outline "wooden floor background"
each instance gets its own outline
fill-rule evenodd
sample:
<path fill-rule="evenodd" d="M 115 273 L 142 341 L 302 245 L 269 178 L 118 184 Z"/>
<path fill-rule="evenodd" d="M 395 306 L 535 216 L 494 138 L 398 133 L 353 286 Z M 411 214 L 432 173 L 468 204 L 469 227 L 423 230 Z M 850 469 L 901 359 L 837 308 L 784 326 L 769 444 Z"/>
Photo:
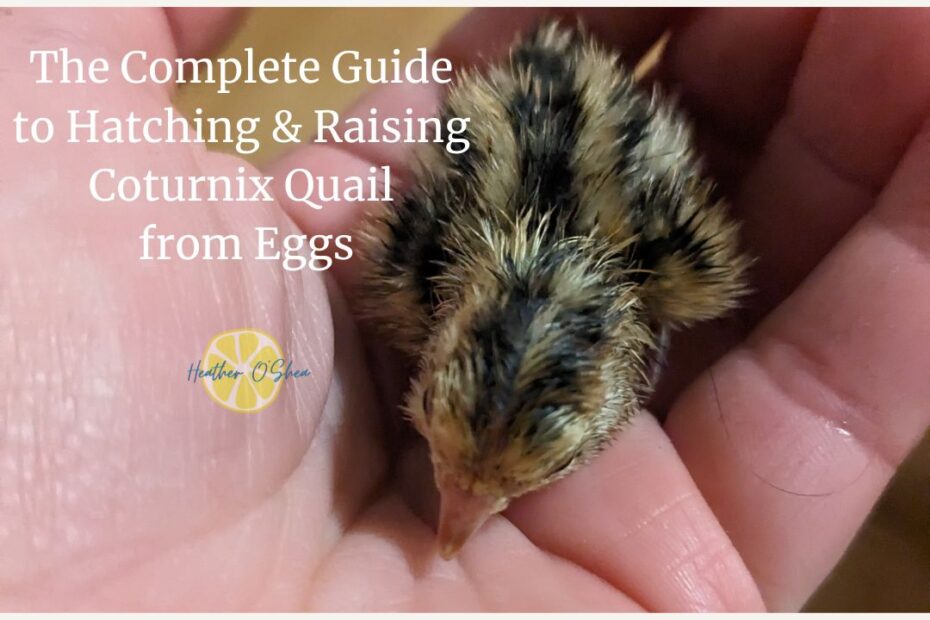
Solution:
<path fill-rule="evenodd" d="M 811 611 L 930 611 L 930 435 L 926 437 L 899 473 L 850 550 L 805 608 Z M 261 9 L 252 12 L 224 55 L 241 55 L 242 47 L 254 46 L 257 58 L 279 57 L 288 51 L 296 57 L 315 56 L 324 64 L 342 49 L 358 49 L 363 55 L 386 56 L 402 41 L 402 54 L 420 46 L 431 46 L 446 29 L 465 13 L 465 9 L 365 9 Z M 351 86 L 324 79 L 316 85 L 290 85 L 286 87 L 259 85 L 245 87 L 227 95 L 217 95 L 208 87 L 188 87 L 178 95 L 178 106 L 188 111 L 200 105 L 206 114 L 233 117 L 263 115 L 262 132 L 263 149 L 251 159 L 259 163 L 277 155 L 282 147 L 270 140 L 273 110 L 288 108 L 295 112 L 295 122 L 308 122 L 314 108 L 344 109 L 365 89 L 364 85 Z"/>

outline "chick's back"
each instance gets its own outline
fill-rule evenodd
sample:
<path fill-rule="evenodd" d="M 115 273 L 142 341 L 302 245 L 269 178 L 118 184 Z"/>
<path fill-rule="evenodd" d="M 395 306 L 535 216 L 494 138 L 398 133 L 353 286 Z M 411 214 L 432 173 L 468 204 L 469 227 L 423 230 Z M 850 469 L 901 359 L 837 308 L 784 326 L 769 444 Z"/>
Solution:
<path fill-rule="evenodd" d="M 616 285 L 633 283 L 653 325 L 677 326 L 716 316 L 734 306 L 742 291 L 746 260 L 737 252 L 736 225 L 728 217 L 724 205 L 711 199 L 712 183 L 703 177 L 692 150 L 690 131 L 677 112 L 656 91 L 645 93 L 613 53 L 605 50 L 579 30 L 549 22 L 515 44 L 507 60 L 481 72 L 464 71 L 448 94 L 440 118 L 470 118 L 465 135 L 471 145 L 464 154 L 452 154 L 439 142 L 422 151 L 414 185 L 397 208 L 384 214 L 373 226 L 367 246 L 366 312 L 395 346 L 419 356 L 443 309 L 462 303 L 476 269 L 513 259 L 494 245 L 501 235 L 542 237 L 541 252 L 567 238 L 588 237 L 602 253 Z"/>

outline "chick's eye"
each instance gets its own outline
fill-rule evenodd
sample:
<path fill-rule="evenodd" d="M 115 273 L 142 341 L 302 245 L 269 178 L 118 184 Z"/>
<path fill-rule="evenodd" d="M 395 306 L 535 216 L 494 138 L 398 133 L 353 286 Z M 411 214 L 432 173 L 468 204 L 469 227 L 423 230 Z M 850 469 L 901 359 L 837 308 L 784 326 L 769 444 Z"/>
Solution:
<path fill-rule="evenodd" d="M 549 474 L 550 477 L 558 474 L 570 466 L 574 461 L 577 455 L 572 453 L 564 462 L 562 462 L 551 470 Z"/>
<path fill-rule="evenodd" d="M 423 390 L 422 395 L 422 400 L 421 404 L 423 411 L 425 420 L 429 421 L 431 414 L 432 389 L 428 387 Z"/>

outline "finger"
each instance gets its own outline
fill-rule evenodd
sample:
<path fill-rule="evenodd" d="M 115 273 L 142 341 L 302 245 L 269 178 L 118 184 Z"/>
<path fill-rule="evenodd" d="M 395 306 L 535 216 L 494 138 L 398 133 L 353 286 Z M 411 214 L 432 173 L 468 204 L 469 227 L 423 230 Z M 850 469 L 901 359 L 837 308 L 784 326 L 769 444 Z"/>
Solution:
<path fill-rule="evenodd" d="M 410 177 L 407 167 L 411 162 L 415 144 L 374 144 L 368 143 L 351 145 L 341 144 L 328 145 L 310 144 L 293 151 L 270 166 L 268 171 L 276 178 L 275 187 L 284 207 L 302 230 L 315 234 L 340 234 L 352 231 L 364 214 L 383 205 L 368 203 L 330 202 L 321 210 L 310 209 L 305 205 L 288 199 L 282 184 L 288 172 L 296 168 L 305 168 L 342 178 L 369 175 L 372 167 L 389 165 L 397 185 L 392 193 L 395 200 L 399 199 L 403 181 Z M 445 37 L 432 57 L 452 57 L 461 66 L 500 54 L 513 39 L 517 30 L 542 18 L 546 13 L 538 10 L 517 11 L 486 9 L 472 12 Z M 377 118 L 406 115 L 408 108 L 414 117 L 436 115 L 442 96 L 442 90 L 435 85 L 400 84 L 382 87 L 370 92 L 343 116 L 368 116 L 371 109 L 378 110 Z M 603 16 L 597 27 L 610 34 L 609 44 L 629 50 L 628 55 L 632 63 L 657 38 L 676 14 L 668 11 L 642 11 L 623 10 L 604 13 L 591 13 L 591 17 Z M 334 272 L 340 283 L 350 288 L 356 272 L 354 263 L 334 266 Z"/>
<path fill-rule="evenodd" d="M 930 423 L 930 385 L 928 381 L 930 328 L 930 234 L 926 197 L 930 191 L 930 123 L 926 124 L 873 210 L 853 229 L 793 295 L 765 320 L 745 343 L 714 366 L 713 375 L 704 375 L 676 404 L 666 429 L 759 583 L 768 605 L 776 609 L 796 609 L 831 569 L 863 521 L 895 469 Z"/>
<path fill-rule="evenodd" d="M 493 516 L 453 561 L 445 561 L 438 556 L 435 532 L 438 518 L 438 495 L 426 446 L 422 442 L 402 451 L 397 457 L 395 478 L 400 497 L 388 492 L 356 521 L 315 576 L 316 586 L 308 607 L 321 610 L 383 609 L 385 600 L 393 601 L 392 608 L 460 611 L 472 609 L 487 611 L 577 610 L 600 611 L 639 611 L 637 604 L 597 576 L 572 563 L 534 547 L 514 525 L 500 516 Z M 376 580 L 379 585 L 349 597 L 344 585 L 354 583 L 360 571 L 384 576 Z M 515 579 L 514 574 L 533 574 L 532 580 Z"/>
<path fill-rule="evenodd" d="M 790 291 L 871 205 L 897 164 L 930 108 L 930 39 L 925 35 L 930 26 L 930 9 L 907 11 L 823 11 L 819 17 L 793 87 L 786 114 L 770 136 L 765 154 L 754 169 L 737 198 L 738 208 L 745 219 L 747 241 L 761 258 L 757 271 L 761 283 L 761 303 L 768 305 Z"/>
<path fill-rule="evenodd" d="M 930 11 L 823 11 L 819 15 L 793 84 L 784 116 L 774 124 L 761 154 L 734 195 L 734 210 L 742 223 L 744 245 L 757 260 L 752 270 L 754 292 L 739 320 L 704 327 L 676 338 L 655 407 L 662 411 L 696 373 L 738 342 L 766 312 L 784 298 L 869 208 L 919 126 L 920 118 L 930 107 L 930 41 L 925 34 L 930 25 Z"/>
<path fill-rule="evenodd" d="M 165 13 L 172 32 L 178 55 L 182 57 L 200 57 L 205 56 L 216 50 L 221 44 L 229 38 L 245 17 L 245 10 L 232 8 L 166 8 Z"/>
<path fill-rule="evenodd" d="M 817 12 L 813 9 L 781 8 L 710 8 L 694 12 L 684 23 L 673 30 L 659 68 L 659 77 L 679 93 L 690 116 L 709 132 L 715 133 L 725 143 L 747 147 L 759 144 L 781 114 Z"/>
<path fill-rule="evenodd" d="M 788 94 L 817 13 L 816 9 L 778 8 L 709 8 L 695 12 L 673 31 L 656 73 L 659 79 L 678 95 L 695 127 L 699 150 L 709 169 L 725 191 L 732 193 L 759 153 L 765 137 L 784 109 Z"/>
<path fill-rule="evenodd" d="M 536 545 L 596 573 L 648 609 L 663 611 L 761 610 L 761 600 L 745 565 L 702 497 L 668 439 L 653 418 L 645 413 L 619 434 L 615 443 L 589 465 L 551 487 L 519 500 L 506 514 Z"/>
<path fill-rule="evenodd" d="M 636 610 L 642 607 L 660 609 L 719 609 L 752 607 L 760 602 L 744 568 L 678 460 L 668 440 L 646 414 L 620 435 L 617 445 L 585 469 L 542 491 L 519 499 L 505 514 L 507 520 L 495 516 L 471 538 L 457 558 L 483 584 L 493 584 L 494 578 L 477 577 L 508 554 L 502 550 L 526 548 L 527 538 L 550 558 L 581 569 L 624 596 L 605 608 L 597 603 L 598 597 L 587 599 L 586 609 Z M 412 510 L 435 531 L 439 512 L 432 467 L 424 445 L 405 455 L 397 477 L 405 500 Z M 509 585 L 512 594 L 524 585 L 538 589 L 538 583 Z"/>
<path fill-rule="evenodd" d="M 327 292 L 319 275 L 306 271 L 284 273 L 278 261 L 256 261 L 255 226 L 274 226 L 287 234 L 294 227 L 274 204 L 97 204 L 87 190 L 89 177 L 100 168 L 113 167 L 120 175 L 142 178 L 150 169 L 158 175 L 235 177 L 242 161 L 175 143 L 148 149 L 135 144 L 15 144 L 12 123 L 1 123 L 0 141 L 13 147 L 0 150 L 0 218 L 6 241 L 0 248 L 5 277 L 0 278 L 0 390 L 7 396 L 0 420 L 0 601 L 59 608 L 93 600 L 99 589 L 150 561 L 170 568 L 169 553 L 226 526 L 232 528 L 276 493 L 302 463 L 314 461 L 316 475 L 300 478 L 317 484 L 300 496 L 310 555 L 326 550 L 318 541 L 366 497 L 384 464 L 372 449 L 371 405 L 364 385 L 345 384 L 347 416 L 337 409 L 343 379 L 333 380 L 333 329 Z M 169 103 L 167 87 L 140 88 L 116 83 L 88 86 L 36 85 L 27 50 L 69 48 L 74 57 L 86 59 L 107 53 L 112 62 L 130 50 L 145 49 L 154 57 L 172 55 L 171 34 L 162 11 L 15 11 L 0 16 L 0 77 L 6 97 L 0 98 L 0 115 L 11 119 L 17 111 L 50 117 L 67 128 L 67 109 L 101 109 L 101 116 L 157 118 Z M 276 402 L 256 415 L 240 415 L 219 407 L 188 374 L 216 333 L 243 327 L 257 327 L 273 335 L 294 367 L 311 371 L 309 376 L 285 383 Z M 178 235 L 235 234 L 241 241 L 242 261 L 141 261 L 140 231 L 154 221 L 159 233 Z M 240 594 L 259 571 L 212 571 L 223 557 L 198 558 L 205 591 L 219 580 Z M 372 458 L 335 492 L 330 479 L 345 468 L 338 451 L 348 452 L 342 430 Z M 42 372 L 20 381 L 28 357 L 43 358 Z M 358 352 L 356 341 L 341 342 L 340 355 Z M 138 579 L 137 588 L 151 596 L 154 580 Z M 165 570 L 168 579 L 158 593 L 178 585 L 177 575 Z M 270 561 L 276 550 L 260 547 L 263 561 Z M 253 522 L 256 543 L 268 530 Z M 108 601 L 119 600 L 119 590 L 105 592 Z"/>
<path fill-rule="evenodd" d="M 102 56 L 110 60 L 110 67 L 118 67 L 120 51 L 134 49 L 145 50 L 152 56 L 174 57 L 175 52 L 169 24 L 165 13 L 159 9 L 140 9 L 129 12 L 123 11 L 119 29 L 113 26 L 113 11 L 108 9 L 89 9 L 60 11 L 26 8 L 13 8 L 3 13 L 0 25 L 8 36 L 4 41 L 4 49 L 17 50 L 25 46 L 28 61 L 28 41 L 22 40 L 29 35 L 35 36 L 34 42 L 50 39 L 50 33 L 61 35 L 63 44 L 65 33 L 72 33 L 68 47 L 73 51 L 87 51 L 86 59 Z M 30 68 L 24 73 L 32 77 L 34 69 Z M 7 57 L 3 60 L 12 61 L 13 57 Z M 134 43 L 132 47 L 126 45 Z"/>

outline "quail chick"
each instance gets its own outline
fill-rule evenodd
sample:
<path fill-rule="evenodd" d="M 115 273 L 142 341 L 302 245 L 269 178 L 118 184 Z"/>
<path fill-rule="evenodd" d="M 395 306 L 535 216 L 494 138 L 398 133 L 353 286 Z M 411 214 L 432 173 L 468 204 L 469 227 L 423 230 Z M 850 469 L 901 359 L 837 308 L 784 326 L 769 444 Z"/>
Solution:
<path fill-rule="evenodd" d="M 580 30 L 552 22 L 514 44 L 507 61 L 480 73 L 464 73 L 447 96 L 442 117 L 469 117 L 467 152 L 452 156 L 439 143 L 423 151 L 414 186 L 397 208 L 379 217 L 369 229 L 364 297 L 366 313 L 391 343 L 420 361 L 405 406 L 410 418 L 428 443 L 441 500 L 439 541 L 442 557 L 451 558 L 487 517 L 504 509 L 513 498 L 553 482 L 588 462 L 637 411 L 651 390 L 650 368 L 664 331 L 715 317 L 734 307 L 744 289 L 747 260 L 738 249 L 737 226 L 722 203 L 711 199 L 712 182 L 701 174 L 686 123 L 658 92 L 644 93 L 618 59 Z"/>

